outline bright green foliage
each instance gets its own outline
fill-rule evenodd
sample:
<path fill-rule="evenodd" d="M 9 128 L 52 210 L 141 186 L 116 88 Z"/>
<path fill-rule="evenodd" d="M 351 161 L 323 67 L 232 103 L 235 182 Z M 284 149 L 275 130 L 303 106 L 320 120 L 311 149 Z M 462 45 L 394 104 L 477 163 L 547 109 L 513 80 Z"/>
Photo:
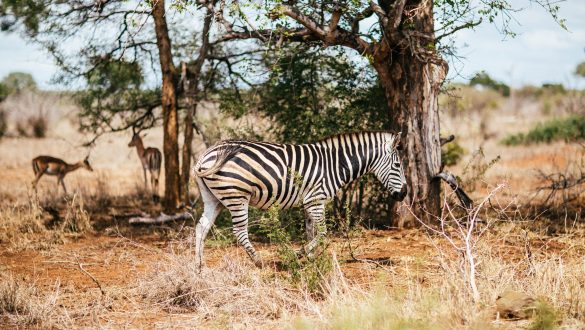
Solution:
<path fill-rule="evenodd" d="M 513 145 L 537 143 L 549 143 L 558 140 L 573 141 L 585 139 L 585 116 L 579 115 L 574 115 L 561 119 L 554 119 L 536 126 L 526 134 L 522 133 L 511 135 L 505 138 L 502 143 L 506 145 Z"/>
<path fill-rule="evenodd" d="M 480 85 L 494 90 L 500 93 L 506 97 L 510 96 L 510 87 L 502 82 L 499 82 L 491 78 L 487 73 L 482 71 L 476 74 L 470 81 L 469 85 L 472 86 Z"/>

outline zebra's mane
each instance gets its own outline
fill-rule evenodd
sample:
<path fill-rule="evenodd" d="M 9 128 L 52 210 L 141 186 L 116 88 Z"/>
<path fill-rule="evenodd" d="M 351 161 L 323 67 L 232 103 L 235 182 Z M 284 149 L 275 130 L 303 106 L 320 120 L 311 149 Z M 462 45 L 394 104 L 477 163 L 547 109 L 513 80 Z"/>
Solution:
<path fill-rule="evenodd" d="M 356 131 L 348 132 L 337 134 L 320 139 L 316 142 L 323 142 L 341 137 L 352 136 L 364 133 L 382 133 L 391 134 L 395 136 L 397 136 L 399 133 L 393 131 L 387 130 L 367 130 L 365 131 Z"/>

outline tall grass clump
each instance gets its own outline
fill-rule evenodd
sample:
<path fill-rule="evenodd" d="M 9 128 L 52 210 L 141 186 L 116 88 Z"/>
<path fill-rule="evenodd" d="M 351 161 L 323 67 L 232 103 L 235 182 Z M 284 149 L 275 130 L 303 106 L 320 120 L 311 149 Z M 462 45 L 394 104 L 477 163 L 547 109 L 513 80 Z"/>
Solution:
<path fill-rule="evenodd" d="M 75 194 L 70 201 L 67 202 L 66 214 L 64 218 L 59 227 L 60 231 L 65 232 L 81 234 L 91 232 L 93 228 L 90 222 L 90 217 L 84 206 L 84 200 L 82 194 Z"/>
<path fill-rule="evenodd" d="M 152 270 L 139 280 L 136 290 L 140 296 L 166 311 L 171 313 L 194 312 L 193 316 L 210 327 L 215 322 L 221 322 L 216 327 L 226 328 L 228 324 L 260 324 L 273 322 L 287 315 L 299 313 L 310 314 L 315 310 L 317 302 L 310 294 L 292 287 L 289 282 L 255 267 L 249 262 L 226 257 L 212 267 L 204 267 L 200 272 L 192 255 L 164 254 L 162 262 L 157 263 Z"/>
<path fill-rule="evenodd" d="M 18 280 L 11 274 L 0 274 L 0 316 L 6 317 L 18 325 L 25 325 L 50 326 L 50 319 L 56 306 L 56 302 L 58 294 L 58 290 L 51 294 L 45 294 L 35 285 L 23 280 Z"/>
<path fill-rule="evenodd" d="M 33 236 L 45 236 L 48 232 L 42 221 L 42 208 L 32 198 L 27 204 L 15 205 L 6 205 L 0 206 L 0 243 L 7 244 L 10 250 L 21 250 L 39 246 L 34 244 Z M 46 240 L 43 244 L 48 244 L 50 240 Z"/>
<path fill-rule="evenodd" d="M 560 119 L 553 119 L 545 123 L 539 124 L 527 133 L 522 133 L 510 135 L 503 140 L 502 143 L 509 146 L 525 144 L 542 143 L 548 143 L 559 140 L 572 141 L 582 140 L 585 139 L 585 116 L 581 115 L 574 115 Z"/>

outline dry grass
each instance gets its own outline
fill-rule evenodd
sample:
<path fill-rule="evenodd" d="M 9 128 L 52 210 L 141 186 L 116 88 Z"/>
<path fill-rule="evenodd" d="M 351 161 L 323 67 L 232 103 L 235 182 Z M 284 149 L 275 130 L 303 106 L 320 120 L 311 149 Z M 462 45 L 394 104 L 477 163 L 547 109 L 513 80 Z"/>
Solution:
<path fill-rule="evenodd" d="M 35 284 L 30 282 L 30 279 L 18 279 L 12 274 L 4 274 L 0 273 L 0 316 L 4 316 L 10 319 L 14 324 L 23 325 L 35 325 L 49 328 L 52 324 L 59 291 L 59 283 L 56 284 L 54 292 L 46 293 L 39 289 Z"/>
<path fill-rule="evenodd" d="M 319 279 L 322 288 L 317 295 L 301 281 L 291 281 L 274 245 L 260 245 L 259 249 L 268 266 L 261 270 L 254 267 L 232 239 L 207 243 L 209 266 L 198 273 L 187 238 L 177 244 L 171 241 L 185 238 L 190 222 L 157 227 L 130 227 L 127 218 L 143 211 L 155 213 L 160 209 L 144 199 L 142 172 L 135 150 L 128 148 L 130 133 L 105 136 L 91 151 L 90 160 L 95 172 L 76 171 L 64 179 L 72 195 L 67 197 L 55 194 L 55 177 L 41 178 L 38 201 L 30 197 L 31 159 L 38 154 L 50 154 L 72 162 L 82 159 L 88 150 L 77 146 L 88 137 L 76 132 L 67 118 L 55 118 L 46 140 L 5 138 L 0 143 L 0 178 L 0 327 L 113 328 L 165 328 L 420 329 L 559 328 L 574 329 L 585 328 L 585 229 L 578 209 L 571 215 L 537 212 L 525 206 L 540 183 L 535 168 L 547 171 L 566 167 L 583 148 L 561 142 L 533 147 L 503 147 L 497 142 L 504 136 L 519 129 L 518 122 L 526 123 L 526 130 L 534 123 L 555 115 L 555 108 L 544 111 L 536 99 L 497 99 L 494 104 L 487 93 L 468 105 L 488 110 L 492 115 L 483 117 L 476 110 L 453 119 L 443 115 L 445 133 L 455 133 L 469 155 L 482 145 L 487 162 L 500 154 L 501 160 L 480 179 L 474 197 L 479 201 L 495 183 L 506 182 L 510 188 L 500 194 L 502 205 L 517 201 L 505 211 L 494 209 L 482 215 L 489 226 L 472 250 L 476 261 L 479 298 L 475 301 L 461 264 L 466 260 L 449 245 L 444 236 L 428 234 L 421 230 L 385 231 L 364 231 L 352 238 L 356 257 L 389 260 L 389 265 L 355 262 L 347 250 L 347 241 L 338 237 L 333 238 L 328 250 L 332 258 L 333 271 Z M 535 316 L 525 320 L 496 319 L 495 304 L 497 297 L 507 289 L 522 292 L 536 299 Z M 213 109 L 208 107 L 202 111 L 212 139 L 238 134 L 255 134 L 247 130 L 242 132 L 214 130 L 221 121 L 209 114 Z M 146 136 L 146 145 L 160 147 L 161 133 L 153 131 Z M 460 174 L 465 161 L 450 170 Z M 203 150 L 202 142 L 197 140 L 197 151 Z M 238 125 L 232 120 L 221 125 Z"/>

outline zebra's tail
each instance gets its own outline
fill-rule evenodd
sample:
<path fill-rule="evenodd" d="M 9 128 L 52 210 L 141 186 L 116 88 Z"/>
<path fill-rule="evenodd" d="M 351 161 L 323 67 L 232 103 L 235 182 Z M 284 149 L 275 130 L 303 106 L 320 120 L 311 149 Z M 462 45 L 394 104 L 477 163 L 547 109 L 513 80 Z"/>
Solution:
<path fill-rule="evenodd" d="M 216 158 L 214 164 L 210 167 L 206 169 L 202 169 L 202 160 L 206 157 L 203 155 L 194 167 L 194 172 L 198 177 L 203 178 L 211 175 L 219 171 L 222 166 L 229 160 L 241 151 L 244 148 L 240 145 L 236 144 L 226 144 L 216 147 L 217 153 Z"/>

